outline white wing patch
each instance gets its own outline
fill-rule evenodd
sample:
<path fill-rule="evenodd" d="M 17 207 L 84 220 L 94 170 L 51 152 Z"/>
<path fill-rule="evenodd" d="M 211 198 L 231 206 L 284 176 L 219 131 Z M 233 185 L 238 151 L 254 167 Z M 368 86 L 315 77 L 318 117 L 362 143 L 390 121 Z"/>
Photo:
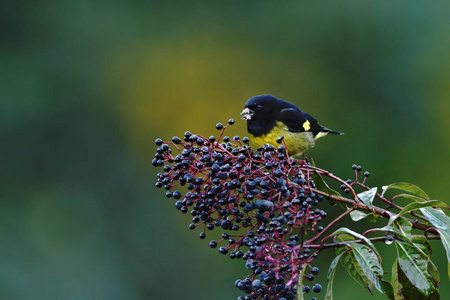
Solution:
<path fill-rule="evenodd" d="M 327 132 L 319 132 L 315 137 L 316 140 L 327 135 L 329 133 Z"/>

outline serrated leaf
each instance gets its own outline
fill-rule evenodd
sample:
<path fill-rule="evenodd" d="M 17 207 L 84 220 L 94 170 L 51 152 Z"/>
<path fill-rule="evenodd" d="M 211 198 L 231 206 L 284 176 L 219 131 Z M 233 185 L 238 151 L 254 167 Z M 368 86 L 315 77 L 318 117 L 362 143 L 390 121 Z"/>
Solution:
<path fill-rule="evenodd" d="M 357 194 L 358 199 L 362 201 L 368 208 L 372 210 L 372 204 L 377 192 L 377 188 L 375 187 L 367 191 Z"/>
<path fill-rule="evenodd" d="M 435 209 L 428 207 L 424 208 L 419 209 L 427 219 L 437 230 L 440 236 L 443 245 L 446 251 L 448 263 L 448 275 L 450 279 L 450 218 L 441 210 Z"/>
<path fill-rule="evenodd" d="M 409 192 L 418 196 L 426 200 L 430 200 L 428 196 L 422 189 L 417 186 L 413 184 L 404 182 L 399 182 L 401 183 L 394 183 L 387 186 L 383 186 L 383 196 L 387 190 L 392 189 L 397 189 Z"/>
<path fill-rule="evenodd" d="M 392 225 L 393 222 L 399 217 L 405 214 L 418 209 L 426 207 L 448 207 L 447 204 L 441 201 L 435 200 L 428 200 L 430 201 L 420 202 L 416 202 L 410 203 L 403 208 L 398 214 L 390 218 L 388 225 Z"/>
<path fill-rule="evenodd" d="M 428 258 L 421 253 L 417 251 L 417 248 L 413 247 L 407 243 L 396 241 L 396 245 L 398 256 L 398 264 L 400 268 L 411 283 L 413 285 L 424 295 L 429 296 L 434 289 L 435 289 L 431 275 L 428 272 Z"/>
<path fill-rule="evenodd" d="M 381 285 L 379 279 L 383 274 L 383 270 L 379 258 L 375 252 L 369 247 L 365 245 L 354 243 L 349 243 L 349 245 L 353 250 L 354 255 L 363 272 L 375 287 L 382 293 L 384 293 L 384 290 Z"/>
<path fill-rule="evenodd" d="M 312 175 L 312 179 L 317 189 L 323 192 L 333 195 L 337 196 L 341 196 L 340 193 L 330 188 L 321 175 L 315 170 L 314 170 Z M 334 205 L 333 206 L 337 204 L 346 209 L 347 209 L 347 207 L 344 203 L 340 202 L 337 202 L 333 200 L 329 199 L 328 201 L 330 205 Z"/>
<path fill-rule="evenodd" d="M 334 259 L 330 265 L 327 275 L 327 288 L 325 298 L 325 300 L 331 300 L 333 299 L 332 288 L 333 283 L 335 274 L 337 267 L 338 263 L 344 254 L 343 252 L 336 257 Z"/>

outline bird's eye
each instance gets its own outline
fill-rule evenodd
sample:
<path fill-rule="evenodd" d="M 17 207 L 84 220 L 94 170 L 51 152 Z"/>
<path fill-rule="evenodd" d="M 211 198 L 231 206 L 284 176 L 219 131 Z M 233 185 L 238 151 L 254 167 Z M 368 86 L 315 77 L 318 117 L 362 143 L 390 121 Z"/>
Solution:
<path fill-rule="evenodd" d="M 262 107 L 262 105 L 257 105 L 257 109 L 261 109 Z"/>

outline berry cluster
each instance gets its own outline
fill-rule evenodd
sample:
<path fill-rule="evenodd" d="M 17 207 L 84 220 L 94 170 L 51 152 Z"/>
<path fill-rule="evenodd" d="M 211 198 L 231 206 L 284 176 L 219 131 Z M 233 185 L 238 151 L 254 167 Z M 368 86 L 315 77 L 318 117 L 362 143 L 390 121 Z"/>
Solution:
<path fill-rule="evenodd" d="M 216 128 L 221 131 L 219 137 L 205 137 L 186 132 L 183 138 L 173 137 L 171 142 L 156 139 L 157 152 L 152 162 L 154 166 L 163 167 L 164 172 L 158 173 L 156 187 L 167 189 L 166 196 L 176 200 L 175 207 L 183 213 L 190 212 L 192 219 L 189 229 L 201 229 L 199 237 L 205 239 L 208 231 L 220 229 L 223 233 L 220 240 L 211 240 L 209 245 L 232 259 L 244 259 L 246 268 L 252 272 L 244 278 L 236 281 L 235 285 L 247 295 L 238 299 L 294 299 L 297 292 L 299 274 L 303 274 L 303 293 L 313 292 L 318 293 L 323 288 L 318 284 L 314 284 L 314 276 L 319 273 L 318 268 L 311 266 L 311 262 L 318 254 L 305 245 L 306 238 L 321 231 L 323 227 L 317 224 L 328 214 L 318 207 L 324 197 L 314 193 L 313 169 L 307 161 L 289 158 L 281 136 L 278 147 L 269 144 L 252 151 L 247 137 L 242 138 L 223 136 L 227 127 L 235 123 L 231 118 L 227 125 L 217 124 Z M 309 272 L 301 272 L 303 268 L 309 268 Z M 305 283 L 310 281 L 312 288 Z"/>

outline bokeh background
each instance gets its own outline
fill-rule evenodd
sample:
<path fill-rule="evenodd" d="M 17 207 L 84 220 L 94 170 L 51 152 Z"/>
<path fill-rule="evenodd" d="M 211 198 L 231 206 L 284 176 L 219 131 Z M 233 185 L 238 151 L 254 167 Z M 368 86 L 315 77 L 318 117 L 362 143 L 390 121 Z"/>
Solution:
<path fill-rule="evenodd" d="M 151 166 L 157 136 L 167 140 L 188 130 L 207 136 L 215 133 L 214 124 L 234 118 L 238 121 L 227 133 L 245 135 L 245 123 L 238 118 L 246 99 L 256 94 L 271 93 L 297 104 L 330 128 L 345 132 L 343 137 L 328 137 L 307 153 L 320 166 L 345 179 L 352 176 L 352 163 L 360 164 L 372 173 L 369 183 L 375 187 L 402 180 L 415 183 L 427 191 L 432 198 L 448 201 L 450 127 L 450 5 L 448 1 L 317 1 L 121 1 L 89 0 L 67 1 L 6 1 L 0 3 L 0 196 L 0 299 L 234 299 L 240 294 L 233 282 L 247 274 L 241 261 L 232 261 L 208 247 L 208 240 L 198 240 L 198 232 L 188 230 L 189 216 L 180 214 L 154 185 L 156 169 Z M 341 267 L 335 283 L 335 299 L 369 298 L 369 293 L 352 280 Z M 443 300 L 450 298 L 444 250 L 435 242 L 436 251 L 433 256 L 441 272 Z M 331 251 L 319 264 L 323 281 L 332 256 Z M 392 256 L 394 248 L 381 246 L 383 253 Z M 374 299 L 385 299 L 376 293 Z"/>

